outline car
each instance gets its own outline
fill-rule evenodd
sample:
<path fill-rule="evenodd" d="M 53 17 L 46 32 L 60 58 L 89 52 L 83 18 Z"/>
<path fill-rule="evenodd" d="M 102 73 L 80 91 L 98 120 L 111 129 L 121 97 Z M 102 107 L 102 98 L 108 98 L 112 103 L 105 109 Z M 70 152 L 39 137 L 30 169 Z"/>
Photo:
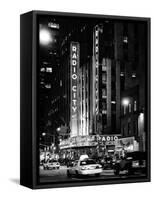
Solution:
<path fill-rule="evenodd" d="M 87 159 L 82 160 L 78 160 L 74 162 L 73 167 L 68 168 L 67 171 L 67 176 L 70 177 L 74 175 L 76 176 L 87 175 L 91 175 L 100 176 L 100 175 L 103 171 L 102 167 L 101 165 L 96 163 L 93 159 L 85 158 Z"/>
<path fill-rule="evenodd" d="M 67 164 L 67 168 L 72 167 L 73 167 L 75 160 L 68 160 Z"/>
<path fill-rule="evenodd" d="M 58 161 L 54 161 L 50 160 L 49 161 L 43 164 L 43 166 L 44 170 L 49 169 L 59 169 L 60 167 L 60 163 Z"/>
<path fill-rule="evenodd" d="M 123 171 L 129 175 L 134 175 L 132 174 L 138 173 L 142 174 L 146 173 L 146 154 L 147 153 L 138 151 L 136 152 L 131 152 L 127 153 L 125 157 L 122 157 L 119 161 L 118 159 L 114 166 L 114 174 L 117 175 L 118 175 Z"/>
<path fill-rule="evenodd" d="M 104 157 L 104 158 L 99 160 L 99 163 L 102 165 L 103 169 L 112 169 L 113 167 L 113 161 L 112 157 L 108 156 Z"/>

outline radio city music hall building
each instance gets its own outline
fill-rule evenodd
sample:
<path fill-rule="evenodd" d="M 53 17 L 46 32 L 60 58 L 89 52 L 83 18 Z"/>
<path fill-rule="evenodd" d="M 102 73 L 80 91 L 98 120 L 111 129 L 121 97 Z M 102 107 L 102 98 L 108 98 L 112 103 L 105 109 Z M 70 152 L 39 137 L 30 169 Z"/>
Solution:
<path fill-rule="evenodd" d="M 60 148 L 64 151 L 70 153 L 72 157 L 77 156 L 84 153 L 91 154 L 99 153 L 101 155 L 110 151 L 114 152 L 115 144 L 114 146 L 115 141 L 120 137 L 120 77 L 118 78 L 120 71 L 119 63 L 113 62 L 113 53 L 112 46 L 108 49 L 108 53 L 104 54 L 105 48 L 109 48 L 109 45 L 103 42 L 105 35 L 103 31 L 103 24 L 99 25 L 96 25 L 92 27 L 81 27 L 81 30 L 85 31 L 78 41 L 69 41 L 69 56 L 67 56 L 68 69 L 70 66 L 70 75 L 69 73 L 70 80 L 69 84 L 70 105 L 70 134 L 68 138 L 61 141 Z M 87 34 L 89 31 L 91 34 L 88 39 L 90 41 L 84 41 L 84 34 Z M 104 31 L 110 35 L 107 37 L 112 37 L 113 32 Z M 107 23 L 106 29 L 110 27 Z M 87 45 L 91 42 L 91 46 Z"/>
<path fill-rule="evenodd" d="M 137 33 L 145 29 L 141 25 L 137 25 L 130 23 L 115 22 L 110 20 L 95 20 L 88 22 L 88 18 L 86 21 L 78 19 L 72 19 L 68 27 L 68 21 L 58 19 L 53 22 L 59 26 L 55 30 L 56 41 L 59 43 L 51 53 L 56 61 L 55 66 L 51 71 L 51 84 L 47 84 L 53 86 L 53 79 L 57 86 L 52 88 L 52 109 L 48 111 L 47 121 L 51 117 L 50 121 L 56 120 L 57 125 L 50 130 L 46 130 L 55 137 L 57 127 L 66 126 L 65 131 L 59 132 L 60 140 L 59 148 L 62 154 L 70 156 L 79 156 L 80 154 L 87 153 L 91 155 L 95 153 L 106 153 L 115 151 L 115 146 L 119 138 L 128 138 L 128 143 L 141 143 L 144 147 L 144 127 L 140 122 L 140 111 L 144 109 L 144 95 L 145 89 L 143 75 L 139 73 L 141 67 L 144 71 L 145 58 L 140 56 L 144 48 L 142 42 L 144 33 L 137 37 Z M 128 105 L 129 109 L 122 103 L 125 98 L 131 100 Z M 142 82 L 142 88 L 138 86 Z M 43 104 L 43 108 L 47 105 L 48 104 Z M 41 83 L 44 78 L 43 73 Z M 41 127 L 43 132 L 44 126 Z M 50 99 L 50 91 L 48 97 Z M 53 77 L 53 70 L 55 73 Z M 140 134 L 142 138 L 138 135 Z"/>

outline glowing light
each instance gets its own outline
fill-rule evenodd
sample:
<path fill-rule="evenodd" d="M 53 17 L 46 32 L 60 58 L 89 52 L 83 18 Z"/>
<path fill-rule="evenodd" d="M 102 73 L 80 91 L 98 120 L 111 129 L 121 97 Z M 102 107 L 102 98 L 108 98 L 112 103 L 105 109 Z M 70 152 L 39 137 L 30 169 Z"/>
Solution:
<path fill-rule="evenodd" d="M 132 78 L 136 78 L 136 73 L 132 73 Z"/>
<path fill-rule="evenodd" d="M 60 28 L 59 24 L 53 23 L 54 22 L 49 22 L 48 25 L 48 27 L 58 29 Z"/>
<path fill-rule="evenodd" d="M 47 67 L 46 70 L 46 72 L 52 73 L 52 68 L 51 67 Z"/>
<path fill-rule="evenodd" d="M 51 42 L 52 42 L 51 32 L 50 34 L 49 30 L 45 29 L 41 29 L 39 35 L 39 40 L 41 45 L 47 45 Z"/>
<path fill-rule="evenodd" d="M 59 128 L 58 126 L 57 131 L 60 131 L 60 127 Z"/>
<path fill-rule="evenodd" d="M 123 39 L 124 44 L 125 43 L 128 43 L 128 37 L 126 35 Z"/>
<path fill-rule="evenodd" d="M 123 99 L 122 103 L 124 106 L 128 106 L 129 102 L 129 99 L 125 98 L 126 99 Z"/>
<path fill-rule="evenodd" d="M 140 113 L 139 118 L 141 123 L 145 122 L 144 121 L 144 113 Z"/>
<path fill-rule="evenodd" d="M 121 72 L 120 75 L 122 78 L 124 76 L 124 72 Z"/>

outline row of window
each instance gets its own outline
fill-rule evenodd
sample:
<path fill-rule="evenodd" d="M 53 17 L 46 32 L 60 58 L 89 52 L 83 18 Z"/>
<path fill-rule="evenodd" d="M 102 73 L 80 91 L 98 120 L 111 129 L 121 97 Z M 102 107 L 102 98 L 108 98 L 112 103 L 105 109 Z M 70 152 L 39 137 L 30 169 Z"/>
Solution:
<path fill-rule="evenodd" d="M 129 122 L 128 121 L 127 126 L 123 126 L 121 132 L 122 130 L 122 135 L 125 136 L 129 136 L 138 134 L 137 133 L 137 122 L 135 121 L 133 121 L 131 125 L 131 122 Z"/>
<path fill-rule="evenodd" d="M 51 85 L 52 87 L 51 83 L 46 83 L 43 81 L 41 81 L 40 84 L 41 88 L 51 89 Z M 62 87 L 63 83 L 61 79 L 59 82 L 59 86 Z"/>
<path fill-rule="evenodd" d="M 132 78 L 136 78 L 136 72 L 132 72 L 131 75 Z M 124 77 L 125 76 L 125 72 L 120 72 L 120 77 Z"/>
<path fill-rule="evenodd" d="M 128 113 L 130 113 L 134 111 L 135 113 L 137 110 L 137 101 L 136 100 L 132 103 L 134 104 L 128 103 L 128 105 L 123 105 L 123 113 L 124 115 Z"/>

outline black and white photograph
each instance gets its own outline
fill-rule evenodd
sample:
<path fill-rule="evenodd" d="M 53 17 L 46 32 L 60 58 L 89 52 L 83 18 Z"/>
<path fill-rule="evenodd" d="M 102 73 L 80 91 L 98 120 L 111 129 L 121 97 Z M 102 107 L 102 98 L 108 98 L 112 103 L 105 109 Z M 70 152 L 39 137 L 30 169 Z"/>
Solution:
<path fill-rule="evenodd" d="M 153 143 L 154 139 L 154 103 L 154 96 L 153 87 L 154 83 L 153 52 L 154 41 L 152 37 L 154 30 L 154 22 L 153 1 L 123 0 L 94 1 L 50 0 L 41 1 L 29 0 L 16 0 L 12 1 L 6 0 L 1 3 L 0 17 L 1 21 L 0 42 L 1 46 L 0 51 L 1 58 L 0 83 L 1 88 L 0 109 L 1 113 L 0 124 L 0 189 L 1 199 L 8 200 L 12 199 L 21 200 L 33 199 L 42 200 L 48 199 L 65 200 L 91 200 L 98 199 L 117 200 L 122 199 L 147 200 L 152 198 L 154 185 L 154 172 L 152 168 L 154 164 L 154 147 Z"/>
<path fill-rule="evenodd" d="M 38 92 L 38 124 L 39 143 L 38 147 L 39 157 L 39 183 L 78 182 L 99 180 L 102 184 L 108 180 L 113 181 L 144 179 L 148 176 L 149 149 L 148 110 L 148 34 L 147 21 L 136 19 L 119 19 L 108 17 L 100 18 L 92 16 L 85 17 L 79 16 L 38 15 L 37 22 L 38 44 L 37 48 Z"/>

